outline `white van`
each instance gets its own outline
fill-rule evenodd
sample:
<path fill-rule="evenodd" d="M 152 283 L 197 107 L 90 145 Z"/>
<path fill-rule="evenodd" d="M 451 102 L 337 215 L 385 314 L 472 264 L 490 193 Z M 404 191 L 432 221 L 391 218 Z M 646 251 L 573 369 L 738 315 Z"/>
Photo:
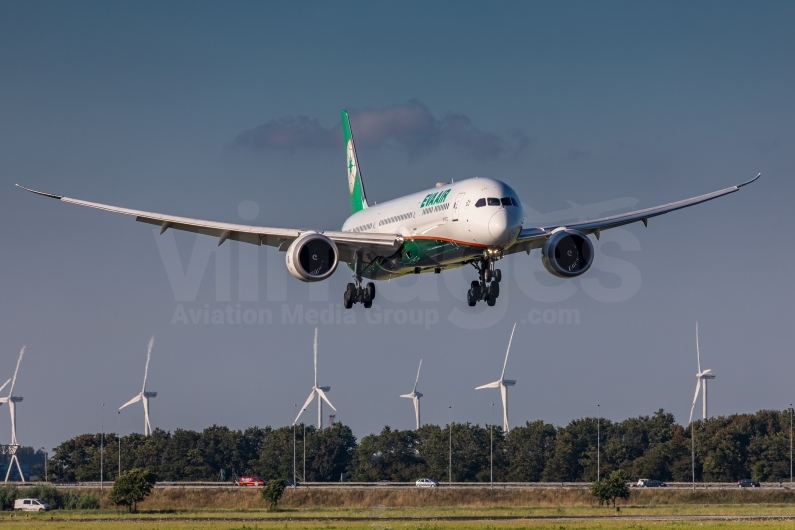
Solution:
<path fill-rule="evenodd" d="M 42 500 L 33 498 L 28 498 L 24 499 L 16 499 L 14 505 L 14 510 L 19 511 L 43 511 L 50 510 L 50 506 Z"/>

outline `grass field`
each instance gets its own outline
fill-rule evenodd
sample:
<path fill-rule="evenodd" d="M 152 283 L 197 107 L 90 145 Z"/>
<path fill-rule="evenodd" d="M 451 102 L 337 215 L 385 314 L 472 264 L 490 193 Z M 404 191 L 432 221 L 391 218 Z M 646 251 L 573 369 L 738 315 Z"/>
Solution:
<path fill-rule="evenodd" d="M 0 528 L 55 529 L 166 530 L 210 529 L 229 530 L 313 529 L 479 529 L 515 528 L 568 530 L 572 529 L 682 529 L 696 527 L 702 529 L 795 528 L 795 519 L 774 519 L 795 516 L 795 492 L 781 490 L 634 490 L 630 499 L 619 503 L 621 510 L 619 515 L 613 508 L 600 507 L 587 491 L 579 490 L 315 490 L 287 490 L 278 511 L 269 513 L 257 490 L 157 489 L 140 507 L 139 513 L 131 514 L 107 506 L 106 491 L 102 497 L 103 510 L 83 511 L 57 511 L 29 516 L 0 512 Z M 750 516 L 772 518 L 764 520 L 732 519 Z M 703 516 L 728 518 L 724 520 L 702 520 Z M 688 520 L 651 520 L 646 518 L 678 518 Z"/>
<path fill-rule="evenodd" d="M 631 530 L 652 529 L 659 530 L 692 528 L 696 526 L 701 530 L 723 529 L 732 530 L 787 528 L 795 528 L 795 521 L 623 521 L 619 520 L 581 521 L 445 521 L 376 521 L 372 520 L 357 522 L 333 520 L 319 521 L 244 521 L 206 521 L 111 520 L 107 519 L 92 521 L 44 520 L 32 517 L 28 519 L 3 520 L 0 525 L 6 528 L 62 530 L 83 529 L 138 530 L 202 530 L 206 529 L 229 530 L 308 529 L 429 530 L 463 529 L 482 530 L 502 528 L 511 529 L 552 529 L 557 530 L 624 529 Z"/>

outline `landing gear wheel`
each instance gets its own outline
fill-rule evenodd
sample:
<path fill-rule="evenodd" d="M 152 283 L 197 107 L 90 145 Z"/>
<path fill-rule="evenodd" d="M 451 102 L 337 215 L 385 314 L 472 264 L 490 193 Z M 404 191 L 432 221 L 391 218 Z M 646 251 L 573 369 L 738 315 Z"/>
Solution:
<path fill-rule="evenodd" d="M 364 307 L 369 309 L 370 308 L 372 307 L 372 301 L 366 301 L 364 302 L 363 303 Z"/>
<path fill-rule="evenodd" d="M 470 307 L 474 307 L 478 301 L 478 297 L 474 296 L 473 289 L 475 288 L 470 288 L 467 292 L 467 302 Z"/>
<path fill-rule="evenodd" d="M 495 281 L 490 284 L 489 289 L 489 295 L 495 299 L 499 297 L 500 291 L 499 285 L 500 284 Z"/>
<path fill-rule="evenodd" d="M 480 299 L 481 295 L 481 287 L 479 282 L 477 281 L 472 281 L 471 284 L 470 290 L 472 297 L 475 301 L 475 302 Z"/>
<path fill-rule="evenodd" d="M 488 306 L 493 307 L 496 303 L 496 298 L 494 295 L 490 294 L 489 293 L 487 300 L 486 299 Z"/>
<path fill-rule="evenodd" d="M 499 269 L 495 269 L 494 272 L 494 281 L 498 282 L 497 283 L 501 282 L 501 270 Z"/>
<path fill-rule="evenodd" d="M 483 282 L 488 283 L 492 280 L 492 271 L 489 269 L 484 269 L 482 275 Z"/>
<path fill-rule="evenodd" d="M 351 309 L 356 300 L 355 294 L 356 290 L 354 283 L 348 283 L 343 297 L 343 304 L 346 309 Z"/>
<path fill-rule="evenodd" d="M 365 301 L 372 303 L 375 298 L 376 294 L 376 290 L 374 282 L 368 282 L 365 289 Z M 366 308 L 371 306 L 365 305 Z"/>

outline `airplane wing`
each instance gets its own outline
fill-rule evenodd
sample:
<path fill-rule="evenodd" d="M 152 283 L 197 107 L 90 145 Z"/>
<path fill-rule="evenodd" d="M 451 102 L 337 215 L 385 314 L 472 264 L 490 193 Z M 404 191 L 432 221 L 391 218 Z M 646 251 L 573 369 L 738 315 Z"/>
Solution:
<path fill-rule="evenodd" d="M 136 221 L 160 226 L 161 234 L 168 229 L 182 230 L 217 237 L 219 245 L 228 239 L 258 245 L 264 245 L 276 247 L 283 251 L 300 235 L 309 230 L 276 228 L 218 222 L 176 216 L 136 210 L 80 200 L 33 190 L 16 184 L 23 190 L 69 203 L 135 217 Z M 398 234 L 387 234 L 360 232 L 318 231 L 336 242 L 340 253 L 340 260 L 347 263 L 353 262 L 357 252 L 369 252 L 387 256 L 395 252 L 402 243 L 402 236 Z"/>
<path fill-rule="evenodd" d="M 591 220 L 569 224 L 523 228 L 518 237 L 516 244 L 506 250 L 506 255 L 524 250 L 528 253 L 534 248 L 540 248 L 555 229 L 562 227 L 582 232 L 586 234 L 594 234 L 598 239 L 601 231 L 636 222 L 641 221 L 646 225 L 649 218 L 655 217 L 670 212 L 698 204 L 736 192 L 741 188 L 757 180 L 761 175 L 761 173 L 752 179 L 741 184 L 695 197 L 659 206 Z"/>

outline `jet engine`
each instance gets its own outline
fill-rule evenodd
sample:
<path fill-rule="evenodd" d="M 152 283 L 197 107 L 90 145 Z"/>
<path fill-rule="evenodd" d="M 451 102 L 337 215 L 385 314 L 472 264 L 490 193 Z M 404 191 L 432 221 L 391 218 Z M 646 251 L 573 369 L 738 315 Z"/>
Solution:
<path fill-rule="evenodd" d="M 560 278 L 570 278 L 578 276 L 586 272 L 592 264 L 594 255 L 594 248 L 588 237 L 579 231 L 563 229 L 553 233 L 546 241 L 542 248 L 542 262 L 547 271 Z"/>
<path fill-rule="evenodd" d="M 333 274 L 337 267 L 339 259 L 338 249 L 334 241 L 317 232 L 312 231 L 304 233 L 294 240 L 287 250 L 286 255 L 286 262 L 288 270 L 295 278 L 305 282 L 315 282 L 327 279 Z"/>

